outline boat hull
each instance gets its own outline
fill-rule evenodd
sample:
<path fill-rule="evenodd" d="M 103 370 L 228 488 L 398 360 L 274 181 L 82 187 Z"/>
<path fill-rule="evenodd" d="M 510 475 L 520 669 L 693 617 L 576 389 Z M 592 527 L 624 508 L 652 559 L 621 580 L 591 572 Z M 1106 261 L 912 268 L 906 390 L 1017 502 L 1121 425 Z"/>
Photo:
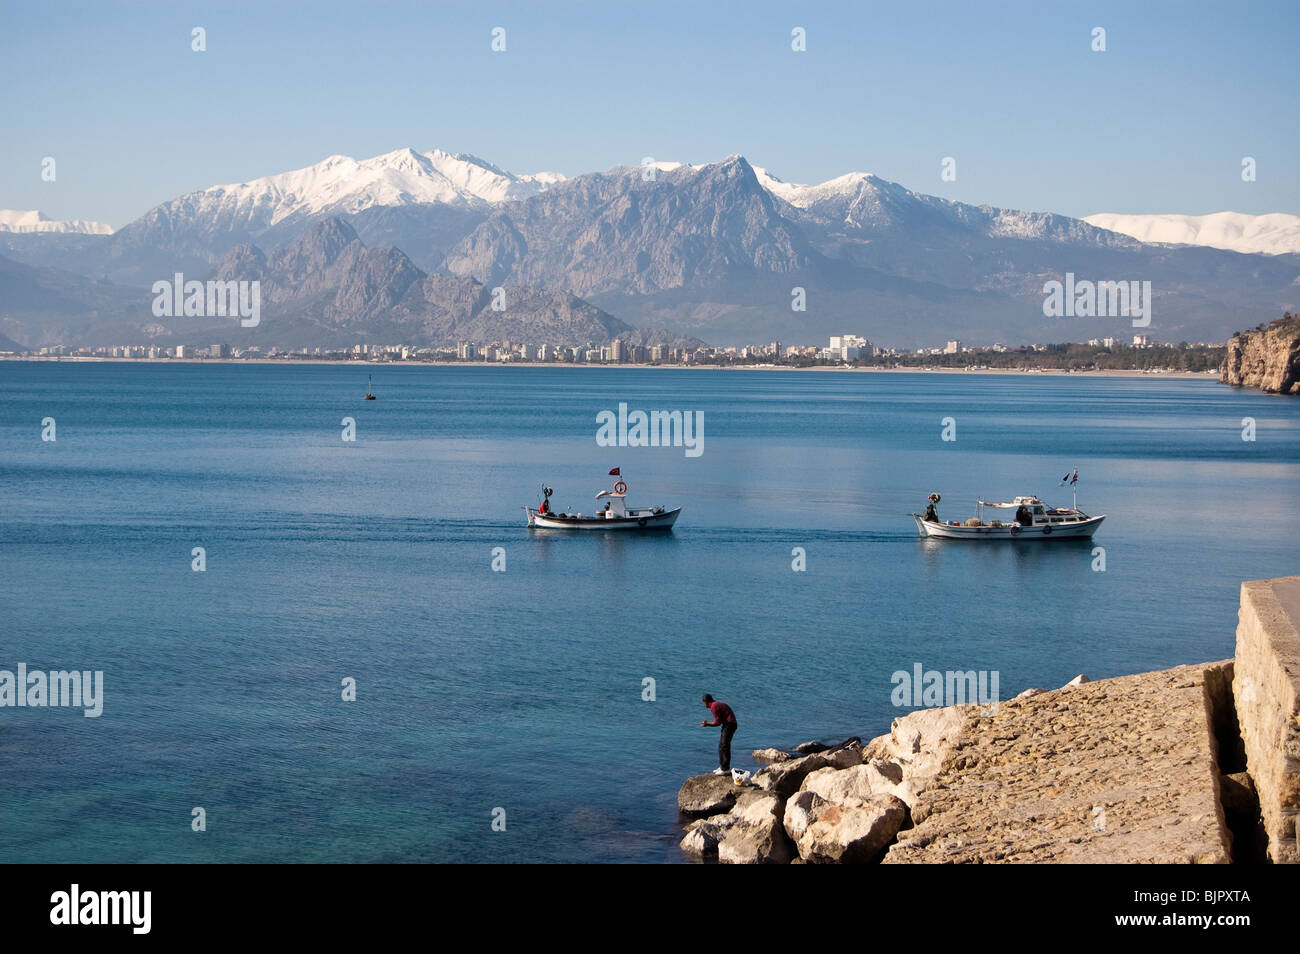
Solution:
<path fill-rule="evenodd" d="M 622 532 L 663 531 L 671 530 L 681 511 L 681 507 L 660 513 L 607 518 L 600 516 L 566 517 L 555 515 L 543 515 L 532 509 L 525 508 L 528 518 L 528 527 L 535 529 L 578 531 Z"/>
<path fill-rule="evenodd" d="M 956 526 L 929 521 L 916 514 L 912 515 L 921 536 L 935 538 L 983 541 L 1000 540 L 1025 541 L 1047 541 L 1091 538 L 1105 518 L 1105 514 L 1075 522 L 1016 527 L 1005 526 L 997 527 L 986 525 L 976 527 Z"/>

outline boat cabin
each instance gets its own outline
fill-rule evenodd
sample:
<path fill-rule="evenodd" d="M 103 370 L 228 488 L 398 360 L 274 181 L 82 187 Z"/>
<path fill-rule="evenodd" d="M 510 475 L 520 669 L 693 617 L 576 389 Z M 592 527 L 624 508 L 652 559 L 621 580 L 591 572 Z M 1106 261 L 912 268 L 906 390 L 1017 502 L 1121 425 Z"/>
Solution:
<path fill-rule="evenodd" d="M 1045 507 L 1039 498 L 1030 496 L 1016 496 L 1012 502 L 1016 509 L 1014 520 L 1022 526 L 1030 526 L 1043 520 Z"/>
<path fill-rule="evenodd" d="M 1033 496 L 1016 496 L 1011 503 L 997 503 L 977 500 L 978 518 L 982 524 L 983 508 L 1006 509 L 1014 510 L 1014 516 L 1011 521 L 1022 527 L 1077 523 L 1089 520 L 1088 515 L 1076 509 L 1060 509 L 1045 506 L 1040 498 Z M 993 520 L 990 525 L 1001 526 L 1003 521 Z"/>
<path fill-rule="evenodd" d="M 609 491 L 602 491 L 596 494 L 596 500 L 600 501 L 603 497 L 606 503 L 597 510 L 600 515 L 608 519 L 631 516 L 626 507 L 625 500 L 625 495 Z"/>

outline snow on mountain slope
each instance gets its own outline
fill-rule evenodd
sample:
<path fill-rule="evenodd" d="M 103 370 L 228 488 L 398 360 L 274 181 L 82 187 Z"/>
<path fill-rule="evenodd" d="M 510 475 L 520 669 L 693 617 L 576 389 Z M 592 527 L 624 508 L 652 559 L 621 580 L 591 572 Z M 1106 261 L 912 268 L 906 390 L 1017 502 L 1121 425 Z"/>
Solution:
<path fill-rule="evenodd" d="M 752 166 L 756 177 L 762 186 L 775 196 L 799 208 L 806 209 L 820 202 L 854 195 L 861 189 L 862 185 L 875 177 L 867 173 L 856 172 L 845 174 L 817 185 L 807 185 L 785 182 L 762 167 Z"/>
<path fill-rule="evenodd" d="M 82 220 L 55 221 L 50 219 L 38 210 L 0 210 L 0 232 L 23 233 L 72 233 L 102 235 L 107 235 L 113 232 L 112 227 L 104 223 Z"/>
<path fill-rule="evenodd" d="M 909 190 L 903 186 L 868 173 L 851 172 L 816 185 L 787 183 L 760 167 L 753 167 L 757 179 L 771 194 L 825 222 L 844 228 L 848 232 L 874 233 L 955 228 L 986 237 L 1044 241 L 1127 246 L 1130 239 L 1113 236 L 1074 219 L 1052 213 L 1029 212 L 986 206 L 976 206 Z"/>
<path fill-rule="evenodd" d="M 240 183 L 215 186 L 179 197 L 171 203 L 188 217 L 264 229 L 294 217 L 324 214 L 351 214 L 373 207 L 419 204 L 444 204 L 469 208 L 482 207 L 535 194 L 564 179 L 557 173 L 514 175 L 472 156 L 450 154 L 437 149 L 423 154 L 408 148 L 360 161 L 341 155 L 332 156 L 310 167 Z"/>
<path fill-rule="evenodd" d="M 1130 236 L 1142 242 L 1197 245 L 1245 253 L 1283 254 L 1300 252 L 1300 216 L 1280 213 L 1253 215 L 1230 212 L 1221 212 L 1202 216 L 1171 214 L 1132 215 L 1104 213 L 1087 216 L 1082 220 L 1094 226 Z"/>

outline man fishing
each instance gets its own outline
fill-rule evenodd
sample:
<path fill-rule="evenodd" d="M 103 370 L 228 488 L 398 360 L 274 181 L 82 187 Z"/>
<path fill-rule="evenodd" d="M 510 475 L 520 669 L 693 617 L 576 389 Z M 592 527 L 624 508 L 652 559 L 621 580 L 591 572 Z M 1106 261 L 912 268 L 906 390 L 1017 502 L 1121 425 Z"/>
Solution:
<path fill-rule="evenodd" d="M 730 773 L 731 741 L 738 727 L 738 723 L 734 712 L 727 704 L 714 700 L 710 694 L 705 694 L 702 698 L 703 704 L 708 707 L 713 717 L 713 721 L 703 721 L 699 724 L 703 727 L 721 726 L 720 738 L 718 747 L 719 765 L 714 771 L 715 776 Z"/>

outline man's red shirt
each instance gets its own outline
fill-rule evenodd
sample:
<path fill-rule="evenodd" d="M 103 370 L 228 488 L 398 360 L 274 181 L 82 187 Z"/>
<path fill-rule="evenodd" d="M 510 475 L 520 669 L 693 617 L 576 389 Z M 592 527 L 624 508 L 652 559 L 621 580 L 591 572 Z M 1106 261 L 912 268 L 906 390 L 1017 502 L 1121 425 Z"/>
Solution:
<path fill-rule="evenodd" d="M 733 710 L 725 703 L 719 701 L 715 701 L 708 706 L 714 718 L 713 725 L 731 724 L 736 724 L 737 720 Z"/>

